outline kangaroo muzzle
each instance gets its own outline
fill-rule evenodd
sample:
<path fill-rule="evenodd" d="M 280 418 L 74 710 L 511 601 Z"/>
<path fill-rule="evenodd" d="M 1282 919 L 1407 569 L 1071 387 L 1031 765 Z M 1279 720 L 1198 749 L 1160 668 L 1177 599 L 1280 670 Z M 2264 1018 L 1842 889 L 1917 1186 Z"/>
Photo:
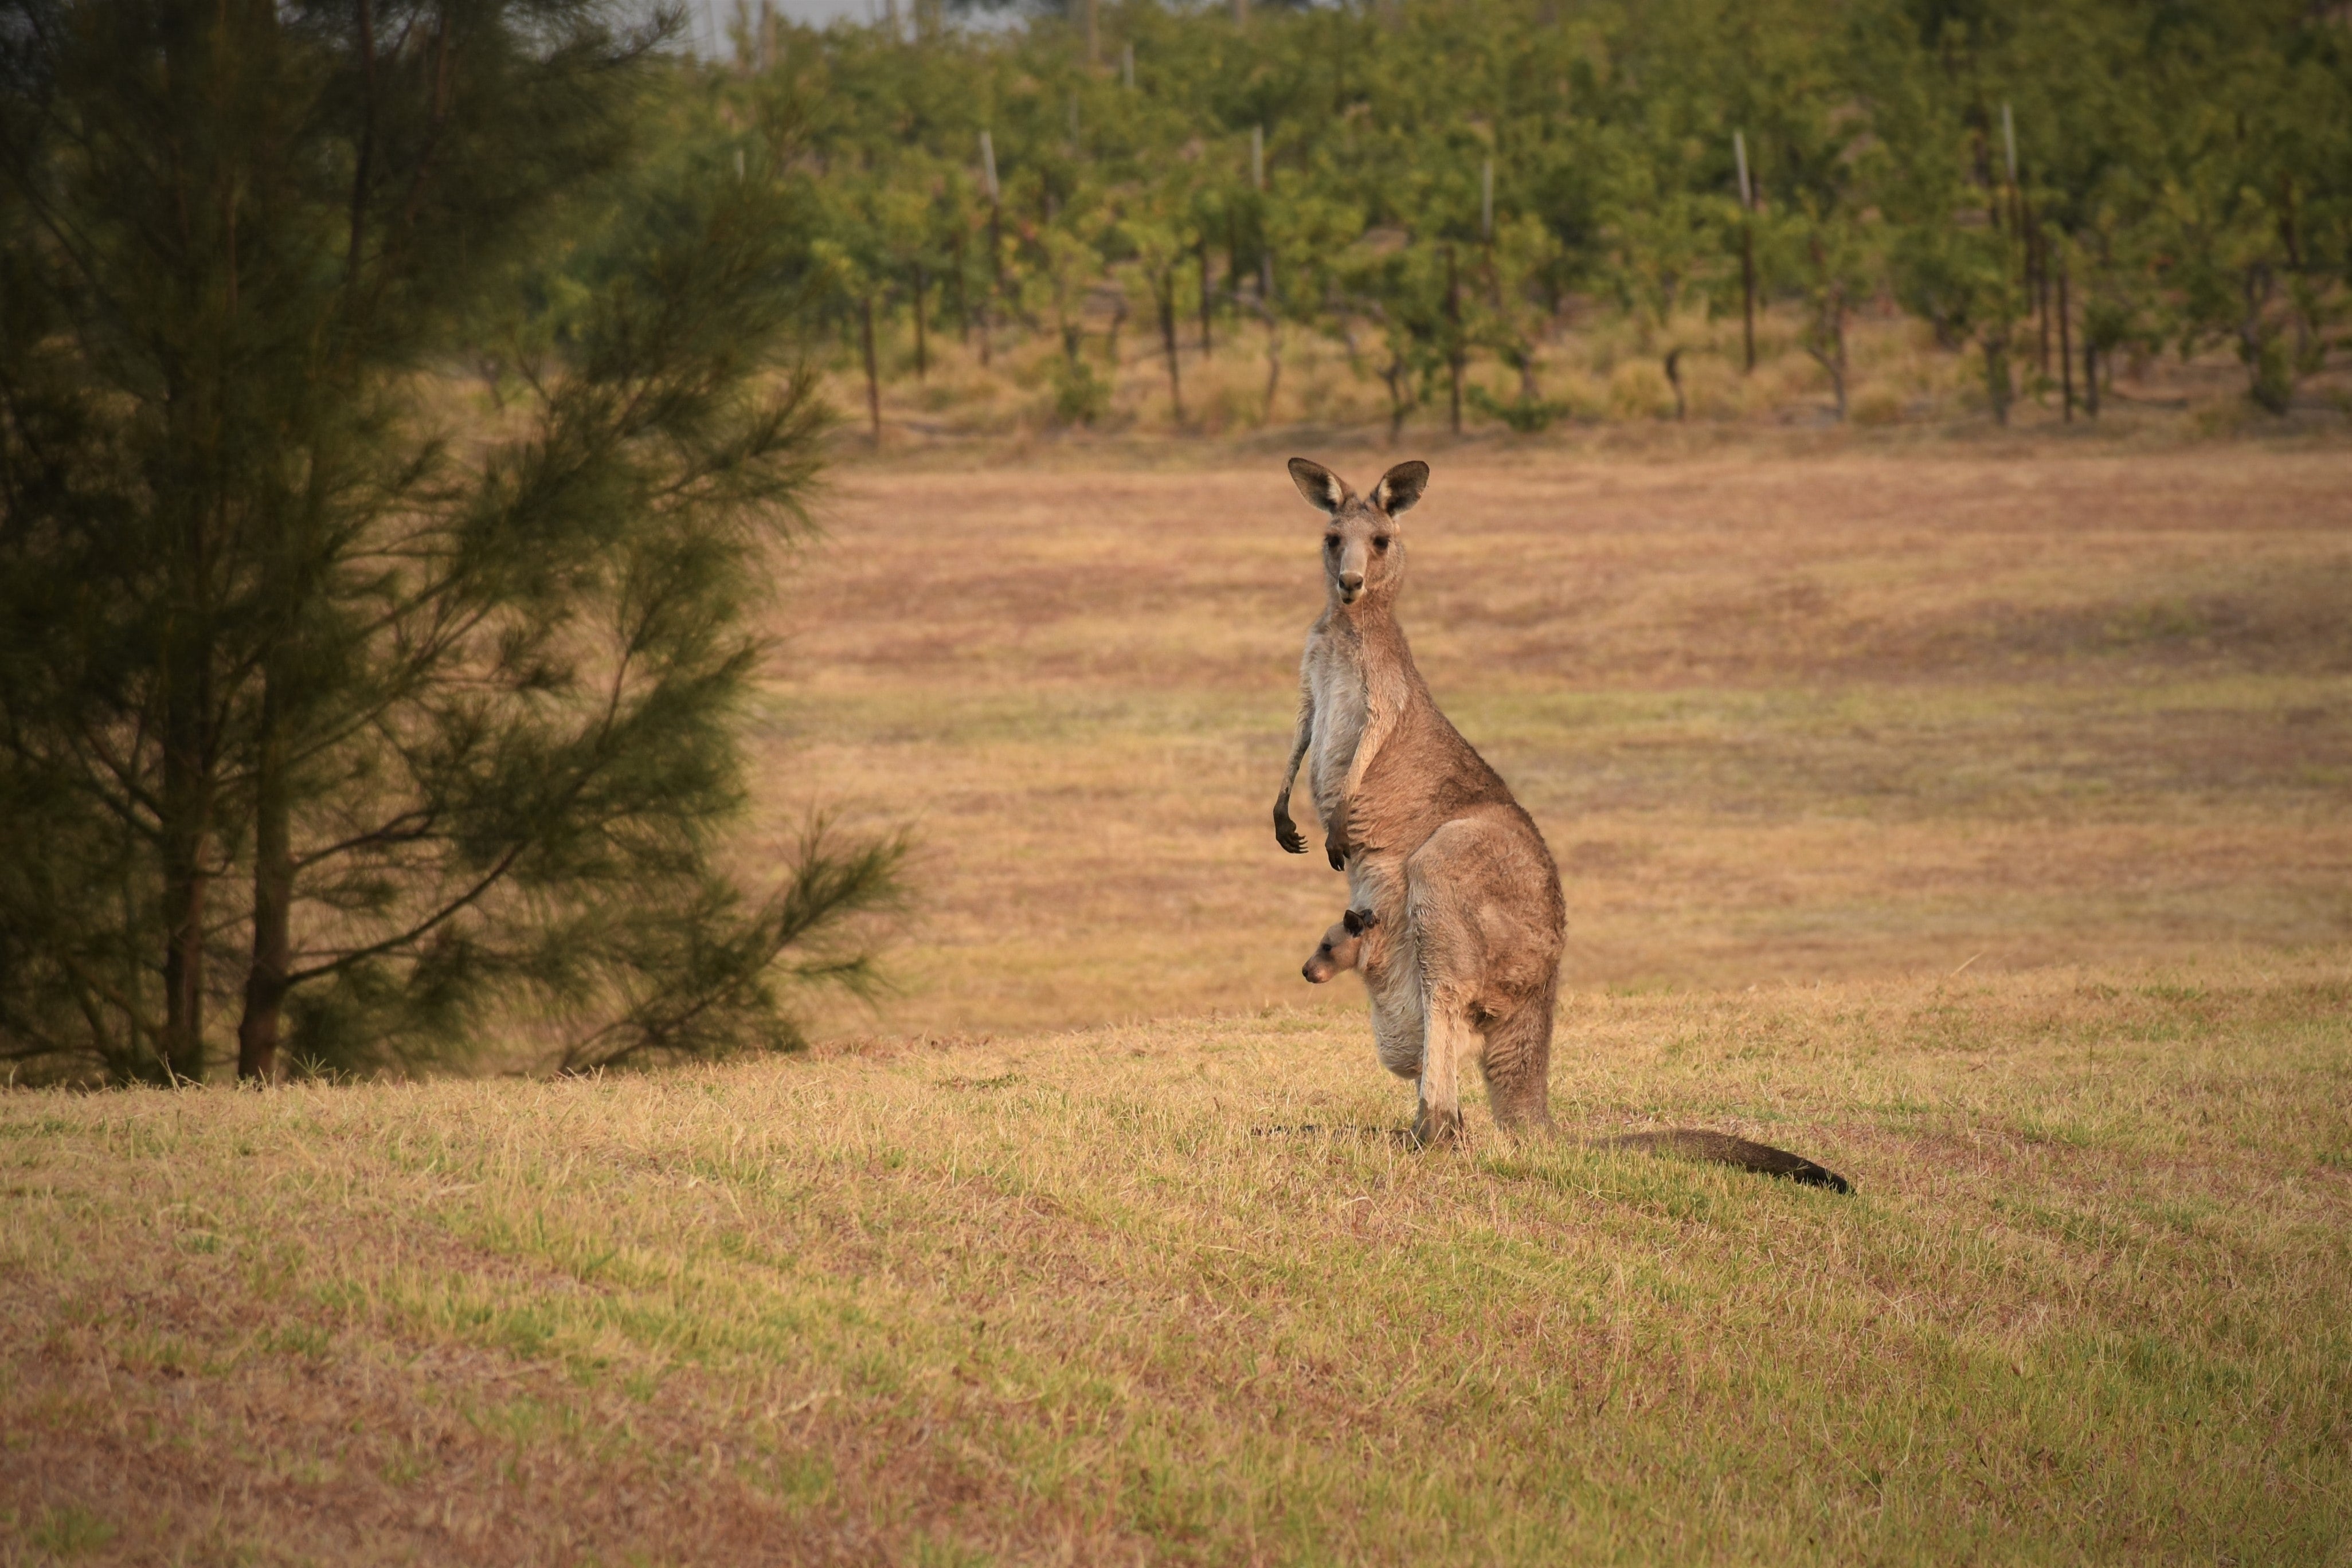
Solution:
<path fill-rule="evenodd" d="M 1352 603 L 1363 590 L 1368 561 L 1366 547 L 1361 542 L 1351 542 L 1343 550 L 1339 567 L 1338 582 L 1342 603 Z"/>

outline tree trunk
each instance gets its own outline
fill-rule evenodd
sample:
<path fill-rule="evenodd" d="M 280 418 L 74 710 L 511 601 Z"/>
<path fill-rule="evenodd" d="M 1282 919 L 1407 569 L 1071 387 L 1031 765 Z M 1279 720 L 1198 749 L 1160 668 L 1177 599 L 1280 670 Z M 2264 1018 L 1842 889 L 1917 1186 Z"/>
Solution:
<path fill-rule="evenodd" d="M 912 294 L 915 356 L 915 367 L 919 382 L 926 378 L 928 364 L 927 330 L 925 316 L 927 276 L 924 268 L 919 263 L 914 269 Z"/>
<path fill-rule="evenodd" d="M 209 792 L 202 737 L 204 705 L 191 695 L 173 695 L 164 758 L 161 842 L 163 884 L 165 1019 L 158 1065 L 165 1082 L 199 1082 L 204 1078 L 205 914 L 209 878 L 203 866 Z"/>
<path fill-rule="evenodd" d="M 1237 303 L 1240 298 L 1239 280 L 1242 275 L 1239 259 L 1239 242 L 1238 221 L 1236 214 L 1229 208 L 1226 214 L 1227 288 Z"/>
<path fill-rule="evenodd" d="M 1157 294 L 1167 364 L 1171 385 L 1172 419 L 1180 428 L 1185 421 L 1181 394 L 1174 296 L 1175 281 L 1171 268 Z"/>
<path fill-rule="evenodd" d="M 867 293 L 861 301 L 861 337 L 872 440 L 878 447 L 882 431 L 880 411 L 873 298 Z"/>
<path fill-rule="evenodd" d="M 201 1082 L 205 1073 L 205 917 L 209 881 L 205 862 L 211 833 L 213 772 L 211 716 L 213 706 L 211 632 L 204 586 L 205 564 L 211 549 L 205 517 L 209 501 L 185 500 L 163 653 L 163 730 L 162 800 L 158 830 L 163 896 L 165 1017 L 157 1068 L 163 1082 Z M 194 477 L 210 467 L 203 452 L 207 423 L 199 394 L 191 388 L 174 399 L 171 412 L 180 469 Z"/>
<path fill-rule="evenodd" d="M 1390 392 L 1391 402 L 1389 440 L 1392 446 L 1399 438 L 1402 425 L 1411 408 L 1404 392 L 1403 379 L 1407 367 L 1402 356 L 1392 356 L 1391 362 L 1381 374 Z"/>
<path fill-rule="evenodd" d="M 953 302 L 958 322 L 960 342 L 968 344 L 970 340 L 971 316 L 966 291 L 964 236 L 959 225 L 953 242 L 953 266 L 950 276 L 953 291 Z"/>
<path fill-rule="evenodd" d="M 2058 352 L 2062 377 L 2063 423 L 2071 423 L 2074 417 L 2075 398 L 2072 349 L 2068 267 L 2065 254 L 2061 251 L 2056 279 L 2057 319 L 2059 341 Z"/>
<path fill-rule="evenodd" d="M 2100 395 L 2098 354 L 2095 343 L 2086 338 L 2083 350 L 2084 383 L 2084 393 L 2085 415 L 2095 422 L 2100 413 Z"/>
<path fill-rule="evenodd" d="M 1452 433 L 1458 437 L 1462 429 L 1462 385 L 1465 358 L 1461 342 L 1461 320 L 1457 256 L 1454 246 L 1448 246 L 1445 252 L 1447 274 L 1445 309 L 1448 325 L 1447 352 L 1450 379 L 1450 421 Z"/>
<path fill-rule="evenodd" d="M 2046 235 L 2037 225 L 2032 239 L 2035 296 L 2039 319 L 2038 369 L 2046 384 L 2051 361 L 2051 280 L 2049 275 L 2049 248 Z"/>
<path fill-rule="evenodd" d="M 1998 332 L 1988 332 L 1980 340 L 1984 358 L 1988 399 L 1997 422 L 2005 427 L 2009 422 L 2009 409 L 2012 395 L 2009 365 L 2008 330 L 2005 324 Z"/>
<path fill-rule="evenodd" d="M 989 223 L 989 244 L 992 285 L 983 300 L 980 314 L 981 358 L 984 369 L 992 362 L 991 306 L 1003 285 L 1003 272 L 1001 239 L 1001 209 L 998 203 L 992 200 Z"/>
<path fill-rule="evenodd" d="M 1841 290 L 1832 308 L 1831 339 L 1832 357 L 1830 367 L 1832 381 L 1837 417 L 1841 423 L 1847 422 L 1849 415 L 1848 384 L 1849 375 L 1848 358 L 1843 329 L 1843 303 Z"/>
<path fill-rule="evenodd" d="M 1278 319 L 1274 299 L 1273 263 L 1270 254 L 1261 254 L 1260 294 L 1266 331 L 1266 354 L 1268 368 L 1263 423 L 1272 423 L 1282 366 Z"/>
<path fill-rule="evenodd" d="M 1671 350 L 1664 356 L 1664 368 L 1675 398 L 1676 421 L 1681 422 L 1686 421 L 1686 399 L 1679 370 L 1678 362 L 1683 350 L 1677 348 Z"/>
<path fill-rule="evenodd" d="M 245 1082 L 268 1082 L 278 1080 L 283 1003 L 289 988 L 290 946 L 289 927 L 293 865 L 290 845 L 290 801 L 284 768 L 280 682 L 266 681 L 257 752 L 255 810 L 255 852 L 252 957 L 244 993 L 244 1009 L 238 1030 L 238 1079 Z"/>
<path fill-rule="evenodd" d="M 1209 245 L 1204 232 L 1195 242 L 1200 277 L 1199 315 L 1201 348 L 1205 360 L 1213 351 L 1212 332 L 1213 298 Z"/>
<path fill-rule="evenodd" d="M 1743 222 L 1742 234 L 1743 329 L 1746 372 L 1752 372 L 1756 363 L 1755 333 L 1755 309 L 1756 278 L 1753 245 L 1752 223 Z"/>

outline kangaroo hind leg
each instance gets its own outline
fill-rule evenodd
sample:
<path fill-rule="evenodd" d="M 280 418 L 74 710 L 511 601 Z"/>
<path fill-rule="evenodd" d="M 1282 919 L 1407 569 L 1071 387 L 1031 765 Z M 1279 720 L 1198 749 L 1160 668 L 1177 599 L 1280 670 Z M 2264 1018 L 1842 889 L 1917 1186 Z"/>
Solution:
<path fill-rule="evenodd" d="M 1415 1138 L 1424 1145 L 1457 1141 L 1463 1131 L 1459 1092 L 1462 1064 L 1478 1053 L 1481 1037 L 1472 1017 L 1467 997 L 1455 986 L 1441 983 L 1428 987 L 1424 1009 L 1426 1033 L 1419 1084 L 1419 1103 L 1414 1126 Z"/>
<path fill-rule="evenodd" d="M 1549 1104 L 1549 1073 L 1557 991 L 1557 978 L 1510 1015 L 1487 1029 L 1483 1065 L 1493 1112 L 1499 1127 L 1517 1137 L 1546 1134 L 1555 1130 Z"/>

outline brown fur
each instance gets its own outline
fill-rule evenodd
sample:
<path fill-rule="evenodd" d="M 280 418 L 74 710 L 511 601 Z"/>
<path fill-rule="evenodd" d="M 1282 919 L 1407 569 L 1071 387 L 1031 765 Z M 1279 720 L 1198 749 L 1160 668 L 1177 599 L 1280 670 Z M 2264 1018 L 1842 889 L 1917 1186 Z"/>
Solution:
<path fill-rule="evenodd" d="M 1549 1126 L 1548 1082 L 1551 1005 L 1566 918 L 1556 867 L 1538 831 L 1500 779 L 1443 715 L 1421 676 L 1393 611 L 1407 549 L 1397 518 L 1418 499 L 1429 470 L 1420 462 L 1397 465 L 1362 499 L 1321 465 L 1294 458 L 1290 471 L 1302 495 L 1325 513 L 1326 610 L 1308 634 L 1301 668 L 1301 707 L 1290 768 L 1274 810 L 1278 842 L 1295 853 L 1307 848 L 1287 810 L 1292 783 L 1303 760 L 1332 865 L 1349 873 L 1352 907 L 1370 910 L 1391 935 L 1361 968 L 1372 998 L 1376 1047 L 1385 1066 L 1420 1084 L 1416 1132 L 1427 1140 L 1448 1138 L 1459 1132 L 1458 1075 L 1466 1057 L 1483 1063 L 1498 1119 L 1516 1131 Z"/>
<path fill-rule="evenodd" d="M 1667 1129 L 1598 1140 L 1598 1146 L 1643 1150 L 1779 1176 L 1843 1193 L 1852 1189 L 1844 1177 L 1793 1153 L 1725 1134 L 1697 1129 Z M 1360 965 L 1377 931 L 1377 919 L 1368 912 L 1350 909 L 1328 929 L 1301 971 L 1310 983 L 1324 984 Z"/>
<path fill-rule="evenodd" d="M 1407 553 L 1399 517 L 1419 500 L 1430 470 L 1420 461 L 1395 465 L 1362 498 L 1322 465 L 1294 457 L 1288 466 L 1299 494 L 1326 516 L 1323 558 L 1328 602 L 1306 640 L 1295 747 L 1273 812 L 1277 841 L 1291 853 L 1307 849 L 1288 809 L 1293 787 L 1304 763 L 1330 863 L 1349 875 L 1351 911 L 1369 912 L 1380 938 L 1362 946 L 1357 960 L 1370 996 L 1376 1050 L 1384 1066 L 1418 1082 L 1415 1135 L 1429 1143 L 1459 1135 L 1459 1073 L 1466 1059 L 1480 1062 L 1498 1124 L 1515 1134 L 1551 1129 L 1547 1078 L 1566 912 L 1557 867 L 1537 826 L 1497 775 L 1444 716 L 1419 673 L 1394 611 Z"/>

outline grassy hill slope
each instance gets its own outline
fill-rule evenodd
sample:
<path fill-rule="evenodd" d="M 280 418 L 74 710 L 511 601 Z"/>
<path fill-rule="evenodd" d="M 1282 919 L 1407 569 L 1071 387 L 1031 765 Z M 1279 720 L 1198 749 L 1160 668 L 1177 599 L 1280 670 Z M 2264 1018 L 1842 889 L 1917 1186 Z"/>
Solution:
<path fill-rule="evenodd" d="M 2352 961 L 2341 952 L 2202 969 L 1786 987 L 1707 998 L 1581 996 L 1570 1001 L 1555 1087 L 1564 1117 L 1596 1128 L 1692 1123 L 1739 1129 L 1811 1153 L 1857 1179 L 1853 1198 L 1671 1162 L 1558 1148 L 1412 1153 L 1394 1141 L 1410 1092 L 1376 1071 L 1358 1020 L 1291 1012 L 818 1057 L 637 1079 L 0 1097 L 0 1559 L 192 1563 L 1182 1562 L 1561 1562 L 2343 1561 L 2352 1448 Z"/>

